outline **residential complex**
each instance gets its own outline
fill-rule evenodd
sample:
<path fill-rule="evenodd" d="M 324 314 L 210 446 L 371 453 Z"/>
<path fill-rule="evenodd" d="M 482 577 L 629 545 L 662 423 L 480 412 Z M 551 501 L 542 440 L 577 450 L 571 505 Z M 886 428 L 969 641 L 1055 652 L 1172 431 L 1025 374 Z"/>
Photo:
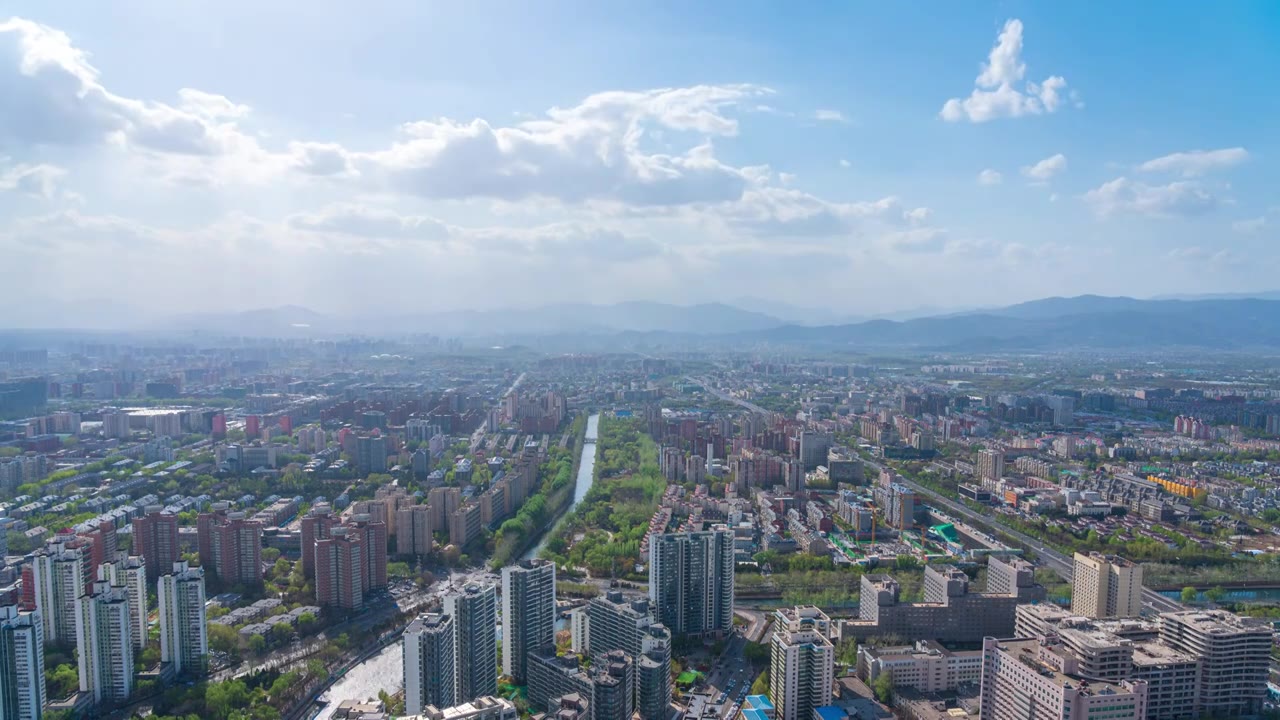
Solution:
<path fill-rule="evenodd" d="M 498 665 L 496 632 L 497 622 L 497 605 L 496 588 L 491 584 L 469 584 L 461 590 L 444 596 L 444 614 L 452 618 L 456 634 L 455 647 L 456 697 L 460 703 L 496 694 Z"/>
<path fill-rule="evenodd" d="M 161 662 L 172 663 L 173 671 L 179 675 L 204 676 L 208 663 L 208 644 L 206 620 L 204 572 L 202 568 L 191 568 L 184 560 L 172 564 L 170 572 L 160 576 L 157 588 L 159 613 Z"/>
<path fill-rule="evenodd" d="M 37 720 L 41 718 L 46 701 L 46 686 L 44 660 L 44 627 L 38 611 L 23 611 L 16 605 L 0 606 L 0 717 L 18 720 Z"/>
<path fill-rule="evenodd" d="M 778 612 L 778 618 L 785 621 L 775 628 L 771 642 L 770 683 L 770 697 L 777 710 L 777 720 L 806 720 L 812 717 L 815 709 L 830 703 L 834 677 L 834 647 L 822 628 L 826 616 L 815 608 L 798 608 Z"/>
<path fill-rule="evenodd" d="M 1072 578 L 1072 613 L 1092 618 L 1137 617 L 1142 611 L 1142 566 L 1119 557 L 1094 553 L 1085 554 L 1076 552 L 1074 556 L 1074 570 Z"/>
<path fill-rule="evenodd" d="M 455 705 L 456 675 L 456 632 L 454 618 L 448 615 L 426 614 L 415 619 L 406 629 L 403 636 L 403 665 L 406 713 L 417 714 L 427 706 L 448 707 Z"/>
<path fill-rule="evenodd" d="M 649 596 L 654 604 L 656 618 L 677 637 L 728 633 L 732 626 L 735 562 L 733 533 L 723 525 L 706 530 L 655 535 L 649 539 Z"/>
<path fill-rule="evenodd" d="M 502 672 L 520 685 L 527 681 L 528 655 L 554 645 L 556 609 L 556 581 L 555 564 L 542 560 L 525 560 L 516 565 L 504 567 L 502 571 L 502 623 L 503 635 L 502 654 Z"/>

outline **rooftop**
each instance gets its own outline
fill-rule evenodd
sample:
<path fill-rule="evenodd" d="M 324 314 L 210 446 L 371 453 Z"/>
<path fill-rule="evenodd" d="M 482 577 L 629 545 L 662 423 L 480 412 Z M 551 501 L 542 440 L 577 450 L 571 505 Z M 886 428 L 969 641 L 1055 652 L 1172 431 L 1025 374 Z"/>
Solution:
<path fill-rule="evenodd" d="M 1126 695 L 1131 693 L 1130 689 L 1123 685 L 1088 679 L 1060 672 L 1040 657 L 1040 652 L 1043 646 L 1053 652 L 1067 652 L 1059 646 L 1046 646 L 1040 641 L 1033 639 L 1003 641 L 999 646 L 1001 650 L 1028 666 L 1044 678 L 1068 690 L 1075 689 L 1082 695 L 1088 696 L 1105 695 Z"/>

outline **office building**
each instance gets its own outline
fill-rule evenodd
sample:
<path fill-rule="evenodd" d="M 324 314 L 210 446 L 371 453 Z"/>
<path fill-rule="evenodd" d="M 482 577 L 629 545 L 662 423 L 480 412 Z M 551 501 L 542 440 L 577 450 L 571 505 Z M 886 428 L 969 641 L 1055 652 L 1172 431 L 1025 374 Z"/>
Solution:
<path fill-rule="evenodd" d="M 317 542 L 328 538 L 331 529 L 340 523 L 340 518 L 333 514 L 330 504 L 325 503 L 318 503 L 300 520 L 301 560 L 304 576 L 308 579 L 314 578 L 316 561 L 315 552 Z"/>
<path fill-rule="evenodd" d="M 670 630 L 674 637 L 700 636 L 727 633 L 732 629 L 735 563 L 733 534 L 725 525 L 716 525 L 710 530 L 653 535 L 649 540 L 649 593 L 656 619 Z"/>
<path fill-rule="evenodd" d="M 459 703 L 495 694 L 497 690 L 497 645 L 495 629 L 497 625 L 497 606 L 496 587 L 491 584 L 470 584 L 458 592 L 447 594 L 444 599 L 444 613 L 452 618 L 457 636 L 455 665 L 457 677 L 456 699 Z"/>
<path fill-rule="evenodd" d="M 896 689 L 912 689 L 922 693 L 938 693 L 954 691 L 963 686 L 978 686 L 981 679 L 983 653 L 979 650 L 949 650 L 934 640 L 919 640 L 914 645 L 900 646 L 859 646 L 857 674 L 869 685 L 888 672 Z"/>
<path fill-rule="evenodd" d="M 527 659 L 530 653 L 554 645 L 554 629 L 556 614 L 555 565 L 545 560 L 525 560 L 516 565 L 504 567 L 502 571 L 503 635 L 503 674 L 511 677 L 516 684 L 525 684 L 527 677 Z"/>
<path fill-rule="evenodd" d="M 1228 717 L 1257 714 L 1267 697 L 1267 684 L 1272 635 L 1270 624 L 1264 621 L 1244 618 L 1223 610 L 1193 610 L 1160 614 L 1160 642 L 1170 648 L 1198 658 L 1201 664 L 1199 691 L 1195 706 L 1198 715 Z"/>
<path fill-rule="evenodd" d="M 987 570 L 987 593 L 1013 595 L 1028 591 L 1036 586 L 1034 565 L 1028 561 L 1020 557 L 1010 555 L 1005 557 L 993 557 L 989 559 Z"/>
<path fill-rule="evenodd" d="M 452 616 L 431 613 L 418 616 L 406 629 L 403 636 L 403 664 L 406 714 L 418 714 L 427 706 L 442 707 L 451 707 L 455 705 L 456 675 L 455 625 Z"/>
<path fill-rule="evenodd" d="M 315 587 L 317 603 L 323 607 L 330 607 L 346 610 L 358 610 L 363 608 L 365 596 L 364 585 L 366 555 L 363 545 L 363 535 L 346 526 L 337 526 L 329 530 L 329 536 L 316 542 L 315 549 Z"/>
<path fill-rule="evenodd" d="M 1115 683 L 1085 678 L 1078 673 L 1076 657 L 1054 639 L 1001 640 L 986 638 L 983 642 L 983 669 L 980 694 L 982 720 L 1144 720 L 1147 716 L 1147 683 L 1140 680 L 1123 680 Z"/>
<path fill-rule="evenodd" d="M 777 711 L 777 720 L 811 720 L 814 710 L 831 702 L 834 677 L 834 648 L 830 640 L 820 629 L 815 619 L 802 613 L 798 607 L 795 612 L 779 611 L 778 616 L 787 621 L 775 628 L 771 643 L 770 682 L 770 697 Z"/>
<path fill-rule="evenodd" d="M 1142 611 L 1142 567 L 1123 558 L 1095 553 L 1084 554 L 1076 552 L 1074 558 L 1074 570 L 1072 580 L 1072 613 L 1090 618 L 1137 617 Z"/>
<path fill-rule="evenodd" d="M 81 549 L 70 547 L 60 542 L 51 544 L 34 554 L 31 562 L 35 605 L 44 624 L 44 636 L 46 643 L 67 644 L 74 642 L 77 636 L 76 604 L 86 587 L 85 564 Z"/>
<path fill-rule="evenodd" d="M 46 700 L 46 686 L 44 664 L 44 626 L 39 611 L 23 611 L 16 605 L 0 606 L 0 718 L 20 720 L 40 720 Z"/>
<path fill-rule="evenodd" d="M 88 695 L 93 705 L 121 703 L 127 701 L 133 689 L 134 675 L 134 658 L 131 621 L 128 597 L 124 588 L 111 586 L 109 582 L 99 581 L 94 584 L 92 592 L 78 598 L 76 617 L 80 691 Z"/>
<path fill-rule="evenodd" d="M 1022 603 L 1034 603 L 1045 599 L 1044 587 L 1027 580 L 1015 561 L 992 556 L 989 561 L 987 573 L 1014 577 L 1012 589 L 1004 592 L 973 592 L 964 573 L 949 565 L 931 565 L 926 567 L 924 577 L 924 602 L 908 603 L 900 602 L 900 587 L 896 579 L 886 575 L 869 574 L 862 577 L 858 619 L 840 622 L 840 637 L 862 639 L 892 634 L 907 641 L 932 639 L 944 642 L 979 642 L 985 637 L 1011 637 L 1014 631 L 1016 607 Z"/>
<path fill-rule="evenodd" d="M 801 431 L 799 435 L 798 448 L 800 461 L 805 472 L 812 472 L 820 465 L 824 465 L 828 458 L 828 453 L 834 443 L 832 433 L 827 433 L 812 431 Z"/>
<path fill-rule="evenodd" d="M 175 514 L 164 512 L 162 506 L 154 505 L 146 507 L 146 514 L 133 520 L 132 524 L 134 553 L 144 560 L 147 571 L 147 578 L 149 583 L 156 581 L 160 575 L 181 559 L 179 544 L 178 519 Z"/>
<path fill-rule="evenodd" d="M 170 572 L 160 577 L 157 586 L 161 648 L 161 662 L 170 663 L 176 675 L 203 676 L 208 668 L 208 648 L 205 605 L 206 597 L 203 568 L 190 568 L 184 560 L 170 565 Z"/>

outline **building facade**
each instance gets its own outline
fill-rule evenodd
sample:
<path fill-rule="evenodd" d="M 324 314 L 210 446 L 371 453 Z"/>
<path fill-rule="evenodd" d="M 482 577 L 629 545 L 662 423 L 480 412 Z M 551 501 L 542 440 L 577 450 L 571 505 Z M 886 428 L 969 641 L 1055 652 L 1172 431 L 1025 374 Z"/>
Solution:
<path fill-rule="evenodd" d="M 555 564 L 543 560 L 525 560 L 516 565 L 504 567 L 502 571 L 503 635 L 503 674 L 511 677 L 518 684 L 524 684 L 527 677 L 527 658 L 529 654 L 554 645 L 555 619 L 556 615 Z"/>
<path fill-rule="evenodd" d="M 206 673 L 208 665 L 208 646 L 205 603 L 206 597 L 203 568 L 190 568 L 184 560 L 171 564 L 170 573 L 160 576 L 157 586 L 161 648 L 161 661 L 171 663 L 175 674 L 200 677 Z"/>
<path fill-rule="evenodd" d="M 455 664 L 457 676 L 456 698 L 458 702 L 467 702 L 481 697 L 497 694 L 497 645 L 495 629 L 497 625 L 497 605 L 496 588 L 491 584 L 470 584 L 460 591 L 446 595 L 444 599 L 444 612 L 452 618 L 457 635 Z"/>
<path fill-rule="evenodd" d="M 649 593 L 657 620 L 669 629 L 674 637 L 723 635 L 732 629 L 735 563 L 733 534 L 726 526 L 718 525 L 709 530 L 653 535 L 649 542 Z"/>
<path fill-rule="evenodd" d="M 441 614 L 425 614 L 414 620 L 406 629 L 403 636 L 403 663 L 406 713 L 417 714 L 427 707 L 451 707 L 456 704 L 455 627 L 453 617 Z"/>

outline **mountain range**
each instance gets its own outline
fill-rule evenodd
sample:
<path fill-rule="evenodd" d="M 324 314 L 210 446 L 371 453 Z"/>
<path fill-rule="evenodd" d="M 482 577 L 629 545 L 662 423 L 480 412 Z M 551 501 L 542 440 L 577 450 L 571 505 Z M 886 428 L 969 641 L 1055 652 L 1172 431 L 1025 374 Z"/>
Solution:
<path fill-rule="evenodd" d="M 469 339 L 477 343 L 540 342 L 569 348 L 578 343 L 598 349 L 624 344 L 745 348 L 775 346 L 881 350 L 953 351 L 958 352 L 1060 350 L 1078 348 L 1129 350 L 1145 348 L 1280 349 L 1280 291 L 1247 296 L 1140 299 L 1091 295 L 1046 298 L 997 308 L 928 314 L 928 309 L 899 314 L 896 319 L 858 317 L 835 308 L 819 310 L 746 298 L 740 304 L 709 303 L 687 306 L 642 301 L 605 304 L 568 303 L 521 309 L 352 316 L 329 315 L 295 305 L 238 312 L 191 314 L 147 321 L 126 330 L 151 334 L 306 338 L 353 334 L 394 337 L 424 334 Z"/>

